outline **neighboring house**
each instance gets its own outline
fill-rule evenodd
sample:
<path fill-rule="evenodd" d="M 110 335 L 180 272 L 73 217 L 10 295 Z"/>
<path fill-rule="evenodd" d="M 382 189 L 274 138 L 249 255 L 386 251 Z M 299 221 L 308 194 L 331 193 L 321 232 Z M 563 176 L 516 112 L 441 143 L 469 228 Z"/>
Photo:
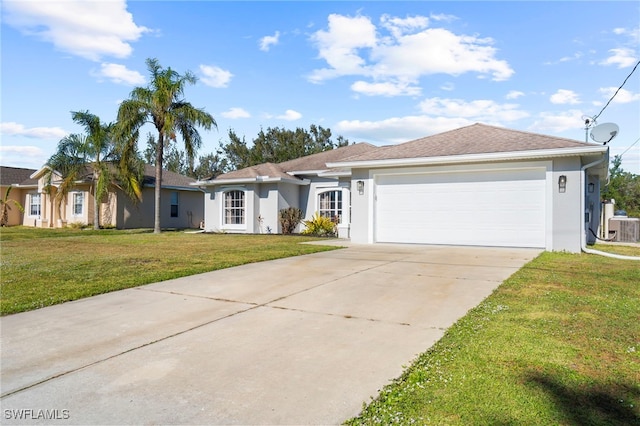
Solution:
<path fill-rule="evenodd" d="M 1 196 L 4 197 L 9 186 L 13 187 L 8 198 L 17 201 L 25 208 L 25 212 L 23 213 L 11 203 L 8 217 L 7 225 L 10 226 L 22 224 L 24 215 L 28 212 L 25 202 L 27 198 L 27 193 L 37 190 L 38 184 L 36 180 L 29 178 L 37 170 L 31 169 L 10 167 L 0 166 L 0 188 Z"/>
<path fill-rule="evenodd" d="M 279 229 L 273 222 L 278 209 L 289 206 L 300 207 L 308 218 L 316 211 L 339 205 L 341 236 L 347 236 L 355 243 L 407 243 L 541 248 L 548 250 L 577 252 L 593 239 L 590 229 L 597 233 L 600 219 L 600 185 L 608 175 L 608 146 L 478 124 L 469 126 L 397 145 L 377 148 L 367 145 L 364 151 L 326 160 L 324 167 L 316 165 L 313 173 L 305 173 L 300 167 L 291 167 L 290 162 L 304 164 L 311 156 L 279 164 L 265 164 L 223 175 L 216 179 L 198 184 L 205 187 L 205 228 L 243 232 L 261 232 L 259 217 L 265 224 L 268 217 L 270 229 L 275 232 Z M 330 182 L 342 197 L 332 204 L 332 198 L 321 194 L 331 190 Z"/>
<path fill-rule="evenodd" d="M 45 177 L 48 170 L 46 166 L 38 170 L 29 170 L 30 174 L 12 190 L 11 197 L 19 201 L 25 207 L 25 212 L 16 219 L 14 211 L 10 223 L 36 227 L 63 227 L 72 223 L 89 224 L 93 222 L 94 201 L 92 183 L 92 174 L 90 167 L 58 207 L 54 201 L 55 189 L 48 192 Z M 119 188 L 112 186 L 108 194 L 100 204 L 100 225 L 115 227 L 119 229 L 144 228 L 152 228 L 154 223 L 155 199 L 154 195 L 155 181 L 155 167 L 145 164 L 143 181 L 142 200 L 136 203 L 132 202 Z M 196 180 L 168 171 L 163 171 L 161 207 L 161 226 L 165 228 L 198 228 L 203 220 L 203 199 L 201 191 L 191 185 Z M 55 187 L 59 183 L 60 175 L 55 172 L 51 183 Z M 5 185 L 5 170 L 14 168 L 2 167 L 2 184 Z"/>

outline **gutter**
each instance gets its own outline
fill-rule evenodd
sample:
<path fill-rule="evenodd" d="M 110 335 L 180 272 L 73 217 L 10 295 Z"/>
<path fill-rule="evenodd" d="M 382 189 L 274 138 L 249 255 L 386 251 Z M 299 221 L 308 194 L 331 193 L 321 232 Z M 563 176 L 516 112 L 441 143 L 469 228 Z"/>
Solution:
<path fill-rule="evenodd" d="M 412 158 L 390 159 L 332 162 L 327 163 L 327 167 L 332 168 L 355 168 L 378 167 L 389 167 L 412 166 L 467 163 L 480 162 L 529 160 L 579 155 L 583 156 L 585 155 L 603 153 L 607 151 L 609 147 L 597 146 L 587 146 L 589 147 L 569 148 L 561 148 L 538 150 L 516 151 L 489 153 L 455 155 L 435 157 L 422 157 Z"/>
<path fill-rule="evenodd" d="M 606 157 L 587 164 L 581 168 L 581 173 L 580 188 L 581 194 L 580 199 L 581 204 L 580 209 L 582 220 L 582 226 L 584 227 L 585 198 L 586 178 L 586 171 L 587 169 L 600 164 L 605 161 Z M 599 255 L 612 258 L 626 260 L 633 260 L 640 261 L 640 257 L 620 255 L 600 251 L 587 248 L 586 241 L 586 229 L 581 230 L 581 248 L 583 252 L 590 254 Z"/>

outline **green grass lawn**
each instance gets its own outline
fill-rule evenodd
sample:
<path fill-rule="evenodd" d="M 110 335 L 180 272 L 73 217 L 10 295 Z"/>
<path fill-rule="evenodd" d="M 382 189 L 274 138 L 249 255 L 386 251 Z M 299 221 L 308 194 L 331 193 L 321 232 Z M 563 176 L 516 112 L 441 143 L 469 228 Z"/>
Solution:
<path fill-rule="evenodd" d="M 108 230 L 41 229 L 17 227 L 0 229 L 1 257 L 0 273 L 1 281 L 0 313 L 4 315 L 25 311 L 94 295 L 155 282 L 244 264 L 334 249 L 335 247 L 301 244 L 301 242 L 319 240 L 311 237 L 272 235 L 243 235 L 167 232 L 157 235 L 145 230 L 126 231 Z"/>
<path fill-rule="evenodd" d="M 367 405 L 360 416 L 347 422 L 352 424 L 521 425 L 640 425 L 640 262 L 619 260 L 593 255 L 557 253 L 543 253 L 507 280 L 489 297 L 448 330 L 440 341 L 416 359 L 403 375 L 384 388 L 378 397 Z M 640 249 L 596 245 L 595 248 L 640 257 Z"/>

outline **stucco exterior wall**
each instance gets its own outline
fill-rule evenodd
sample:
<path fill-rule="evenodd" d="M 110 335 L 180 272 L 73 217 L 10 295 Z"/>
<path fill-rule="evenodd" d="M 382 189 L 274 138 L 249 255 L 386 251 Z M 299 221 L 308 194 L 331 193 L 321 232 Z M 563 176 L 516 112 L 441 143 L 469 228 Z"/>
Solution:
<path fill-rule="evenodd" d="M 580 157 L 567 157 L 535 162 L 528 162 L 529 165 L 539 165 L 547 168 L 546 179 L 547 205 L 546 234 L 546 249 L 555 251 L 580 252 L 582 233 L 590 234 L 584 221 L 587 217 L 580 207 L 581 186 L 580 181 L 582 164 Z M 374 176 L 380 172 L 393 171 L 393 169 L 353 169 L 351 181 L 351 210 L 352 214 L 350 236 L 352 243 L 375 243 L 374 231 L 375 195 Z M 588 217 L 591 221 L 588 225 L 596 232 L 600 215 L 599 184 L 600 177 L 596 174 L 587 177 L 587 183 L 594 182 L 594 192 L 586 195 L 586 209 L 590 212 Z M 558 181 L 561 176 L 566 176 L 567 183 L 565 192 L 559 192 Z M 357 184 L 361 180 L 364 184 L 364 190 L 362 194 L 358 193 Z M 462 170 L 470 165 L 446 166 Z M 413 168 L 413 172 L 420 169 L 427 171 L 429 167 Z M 483 163 L 482 168 L 491 167 L 491 164 Z M 494 163 L 497 166 L 504 163 Z M 590 236 L 589 241 L 594 239 Z"/>
<path fill-rule="evenodd" d="M 8 205 L 10 208 L 8 211 L 7 226 L 12 226 L 19 225 L 23 224 L 24 213 L 12 202 L 8 203 Z M 17 201 L 25 210 L 25 214 L 27 206 L 25 206 L 27 189 L 24 189 L 16 187 L 12 187 L 10 194 L 8 199 Z M 0 186 L 0 192 L 3 198 L 4 197 L 9 186 Z"/>
<path fill-rule="evenodd" d="M 204 217 L 204 200 L 201 190 L 186 191 L 177 189 L 163 188 L 161 195 L 161 227 L 182 229 L 189 228 L 198 228 Z M 135 204 L 125 195 L 119 191 L 117 196 L 116 217 L 116 225 L 118 229 L 149 228 L 154 228 L 155 206 L 155 188 L 147 187 L 142 190 L 142 200 Z M 177 191 L 179 195 L 178 204 L 178 217 L 171 217 L 171 193 Z"/>
<path fill-rule="evenodd" d="M 373 187 L 372 183 L 373 181 L 368 169 L 355 169 L 352 171 L 351 190 L 351 212 L 350 235 L 351 241 L 357 243 L 373 243 L 373 199 L 372 195 Z M 361 195 L 357 188 L 357 181 L 361 181 L 365 184 Z"/>
<path fill-rule="evenodd" d="M 553 171 L 549 182 L 553 196 L 553 242 L 552 249 L 556 251 L 581 252 L 582 213 L 580 211 L 580 169 L 581 165 L 579 157 L 570 157 L 555 159 L 553 163 Z M 559 189 L 559 183 L 560 176 L 566 176 L 566 191 L 562 193 Z"/>

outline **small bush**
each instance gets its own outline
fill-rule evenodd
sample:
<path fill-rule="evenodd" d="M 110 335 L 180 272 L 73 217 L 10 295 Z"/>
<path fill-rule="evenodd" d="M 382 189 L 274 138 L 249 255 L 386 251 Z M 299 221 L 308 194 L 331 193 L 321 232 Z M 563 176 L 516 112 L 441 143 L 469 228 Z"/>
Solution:
<path fill-rule="evenodd" d="M 302 234 L 307 235 L 318 236 L 323 237 L 336 236 L 336 225 L 330 218 L 321 216 L 317 211 L 311 220 L 305 220 L 304 223 L 306 227 L 302 232 Z"/>
<path fill-rule="evenodd" d="M 85 223 L 81 222 L 69 222 L 67 226 L 72 229 L 82 229 L 88 226 Z"/>
<path fill-rule="evenodd" d="M 281 209 L 279 212 L 279 220 L 282 230 L 282 234 L 292 234 L 297 226 L 302 220 L 303 215 L 301 209 L 290 207 L 285 209 Z"/>

